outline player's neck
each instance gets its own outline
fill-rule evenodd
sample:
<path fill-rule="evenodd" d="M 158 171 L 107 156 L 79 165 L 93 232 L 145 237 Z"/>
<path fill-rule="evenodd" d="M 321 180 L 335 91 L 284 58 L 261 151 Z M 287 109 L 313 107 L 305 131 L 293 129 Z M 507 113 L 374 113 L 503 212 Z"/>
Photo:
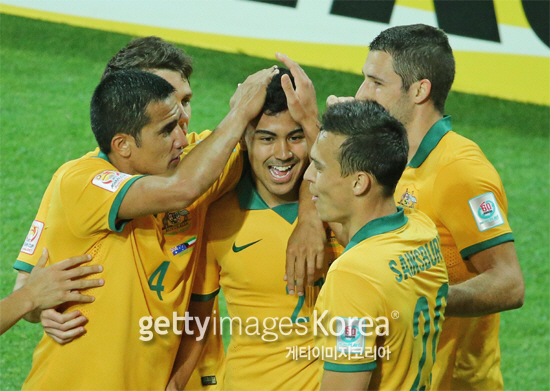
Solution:
<path fill-rule="evenodd" d="M 408 136 L 409 146 L 408 162 L 410 162 L 416 153 L 423 139 L 433 125 L 444 116 L 432 105 L 429 105 L 417 110 L 411 121 L 407 124 L 406 128 Z"/>
<path fill-rule="evenodd" d="M 254 178 L 254 183 L 257 191 L 261 198 L 266 203 L 269 208 L 273 208 L 285 204 L 293 203 L 299 201 L 299 186 L 297 186 L 289 192 L 284 194 L 276 194 L 272 193 L 256 178 Z"/>
<path fill-rule="evenodd" d="M 120 172 L 131 175 L 135 175 L 137 174 L 130 164 L 128 160 L 115 153 L 112 151 L 107 155 L 111 164 Z"/>
<path fill-rule="evenodd" d="M 343 224 L 343 234 L 347 237 L 349 242 L 360 229 L 370 222 L 376 219 L 391 215 L 397 212 L 397 208 L 393 199 L 393 197 L 384 198 L 380 197 L 373 198 L 375 199 L 370 199 L 361 206 L 356 208 L 351 214 L 348 222 Z"/>

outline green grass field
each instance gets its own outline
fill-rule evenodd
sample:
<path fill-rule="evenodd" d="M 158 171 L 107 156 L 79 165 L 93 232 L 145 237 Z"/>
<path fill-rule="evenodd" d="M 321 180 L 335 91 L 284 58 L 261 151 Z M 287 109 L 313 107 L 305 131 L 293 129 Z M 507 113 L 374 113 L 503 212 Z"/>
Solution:
<path fill-rule="evenodd" d="M 1 15 L 0 24 L 0 132 L 0 203 L 1 237 L 0 296 L 5 297 L 11 292 L 15 277 L 12 267 L 39 205 L 43 191 L 57 167 L 68 160 L 78 158 L 96 146 L 89 125 L 88 102 L 107 61 L 130 40 L 129 36 L 67 26 L 5 15 Z M 532 105 L 452 92 L 447 105 L 447 112 L 452 115 L 455 130 L 478 143 L 501 174 L 509 200 L 509 218 L 515 234 L 517 250 L 526 281 L 526 300 L 522 309 L 501 314 L 501 334 L 502 366 L 506 390 L 550 390 L 549 372 L 550 326 L 549 235 L 550 231 L 549 154 L 550 107 Z M 195 72 L 191 81 L 194 94 L 191 130 L 213 129 L 227 112 L 229 99 L 238 83 L 251 73 L 274 64 L 274 61 L 189 47 L 184 47 L 195 59 Z M 0 338 L 0 387 L 4 390 L 19 389 L 31 366 L 32 352 L 42 333 L 40 327 L 22 321 Z M 362 80 L 361 76 L 311 68 L 305 68 L 316 86 L 321 109 L 328 94 L 354 95 Z"/>

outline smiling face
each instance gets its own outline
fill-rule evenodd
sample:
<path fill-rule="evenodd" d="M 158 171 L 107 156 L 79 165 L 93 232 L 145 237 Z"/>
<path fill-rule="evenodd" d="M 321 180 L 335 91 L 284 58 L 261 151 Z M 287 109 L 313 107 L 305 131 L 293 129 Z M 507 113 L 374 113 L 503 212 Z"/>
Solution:
<path fill-rule="evenodd" d="M 257 190 L 264 201 L 271 207 L 290 202 L 298 201 L 298 192 L 302 177 L 308 162 L 307 146 L 304 133 L 300 125 L 293 120 L 287 110 L 272 116 L 263 114 L 255 128 L 249 127 L 245 135 L 246 148 L 248 153 Z"/>
<path fill-rule="evenodd" d="M 310 182 L 310 191 L 313 195 L 313 200 L 320 216 L 321 220 L 328 222 L 346 223 L 349 219 L 352 212 L 351 206 L 355 197 L 353 193 L 353 176 L 342 177 L 340 164 L 337 158 L 340 146 L 345 140 L 345 136 L 321 131 L 318 136 L 316 141 L 312 147 L 310 154 L 312 161 L 305 174 L 304 179 Z"/>
<path fill-rule="evenodd" d="M 392 56 L 383 51 L 372 50 L 368 55 L 365 63 L 363 67 L 363 72 L 365 79 L 356 94 L 356 100 L 374 100 L 383 106 L 391 115 L 402 123 L 406 127 L 410 122 L 412 118 L 415 105 L 408 92 L 402 90 L 402 79 L 394 70 Z"/>
<path fill-rule="evenodd" d="M 134 138 L 130 136 L 131 152 L 130 160 L 133 171 L 131 174 L 141 174 L 156 175 L 163 174 L 176 168 L 179 162 L 182 151 L 188 144 L 185 132 L 181 126 L 183 113 L 182 113 L 180 101 L 176 98 L 176 94 L 171 94 L 166 100 L 149 104 L 147 111 L 150 121 L 147 125 L 142 128 L 139 143 L 136 143 Z"/>

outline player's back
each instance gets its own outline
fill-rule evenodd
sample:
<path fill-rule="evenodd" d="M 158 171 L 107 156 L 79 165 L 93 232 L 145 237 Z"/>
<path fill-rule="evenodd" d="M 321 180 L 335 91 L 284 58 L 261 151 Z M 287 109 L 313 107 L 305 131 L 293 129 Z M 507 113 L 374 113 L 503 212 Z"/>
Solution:
<path fill-rule="evenodd" d="M 330 335 L 321 337 L 318 343 L 326 348 L 335 348 L 341 357 L 325 359 L 324 369 L 338 372 L 354 370 L 372 372 L 369 389 L 399 390 L 420 389 L 429 385 L 431 369 L 433 365 L 438 337 L 441 330 L 448 286 L 447 272 L 440 249 L 440 243 L 435 227 L 426 215 L 420 212 L 406 209 L 401 216 L 393 215 L 377 227 L 367 225 L 353 237 L 345 252 L 331 267 L 316 307 L 319 316 L 327 309 L 327 322 L 334 318 L 341 318 L 345 325 L 340 336 Z M 371 319 L 372 323 L 352 320 L 353 317 Z M 365 337 L 357 333 L 360 327 L 365 331 Z"/>

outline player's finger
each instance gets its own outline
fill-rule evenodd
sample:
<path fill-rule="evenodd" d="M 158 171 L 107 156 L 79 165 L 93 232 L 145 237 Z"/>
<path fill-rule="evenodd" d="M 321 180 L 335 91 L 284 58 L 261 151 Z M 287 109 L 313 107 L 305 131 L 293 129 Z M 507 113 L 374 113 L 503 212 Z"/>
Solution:
<path fill-rule="evenodd" d="M 35 267 L 42 268 L 45 266 L 49 258 L 49 254 L 47 249 L 44 246 L 42 253 L 42 254 L 35 266 Z"/>
<path fill-rule="evenodd" d="M 325 253 L 323 248 L 323 251 L 319 252 L 316 257 L 316 267 L 318 270 L 322 270 L 324 265 L 325 257 Z"/>
<path fill-rule="evenodd" d="M 89 261 L 93 258 L 88 254 L 84 254 L 84 255 L 75 256 L 62 261 L 56 264 L 56 267 L 60 269 L 61 270 L 66 270 L 78 265 Z"/>
<path fill-rule="evenodd" d="M 73 281 L 68 285 L 70 290 L 80 290 L 93 288 L 103 286 L 105 282 L 103 279 L 91 279 L 87 280 L 77 280 Z"/>
<path fill-rule="evenodd" d="M 48 319 L 58 323 L 64 323 L 81 316 L 80 310 L 74 311 L 64 314 L 59 313 L 54 309 L 48 309 L 41 312 L 41 321 Z"/>
<path fill-rule="evenodd" d="M 95 297 L 87 295 L 83 295 L 79 293 L 75 292 L 70 292 L 72 293 L 67 294 L 64 299 L 65 302 L 73 302 L 90 303 L 94 301 L 95 301 Z"/>
<path fill-rule="evenodd" d="M 92 265 L 90 266 L 83 266 L 69 270 L 66 274 L 67 278 L 76 278 L 98 273 L 102 272 L 104 268 L 100 265 Z"/>
<path fill-rule="evenodd" d="M 75 329 L 75 328 L 84 326 L 87 322 L 87 318 L 83 316 L 78 316 L 77 318 L 61 323 L 46 319 L 42 321 L 42 325 L 45 329 L 47 328 L 52 330 L 56 330 L 64 332 Z M 62 336 L 59 333 L 58 336 Z"/>
<path fill-rule="evenodd" d="M 297 97 L 296 92 L 293 87 L 290 77 L 286 74 L 281 77 L 281 85 L 285 94 L 287 99 L 287 103 L 290 105 L 294 104 L 297 100 Z"/>
<path fill-rule="evenodd" d="M 55 329 L 45 328 L 44 330 L 46 333 L 48 335 L 61 345 L 66 344 L 70 342 L 75 338 L 85 333 L 85 327 L 78 327 L 67 331 L 62 331 Z"/>
<path fill-rule="evenodd" d="M 312 254 L 308 255 L 307 262 L 307 286 L 313 286 L 315 279 L 315 269 L 316 255 L 312 253 Z"/>
<path fill-rule="evenodd" d="M 304 293 L 304 279 L 306 271 L 306 267 L 307 259 L 304 255 L 303 257 L 300 257 L 296 258 L 295 273 L 295 286 L 298 296 L 302 296 Z"/>
<path fill-rule="evenodd" d="M 291 59 L 285 54 L 278 52 L 275 55 L 278 61 L 282 62 L 291 72 L 295 79 L 295 82 L 300 81 L 305 78 L 305 79 L 309 79 L 304 71 L 299 64 Z"/>
<path fill-rule="evenodd" d="M 326 103 L 326 105 L 329 106 L 333 105 L 337 103 L 338 103 L 338 99 L 335 95 L 331 95 L 327 98 Z"/>
<path fill-rule="evenodd" d="M 286 272 L 285 278 L 287 282 L 287 290 L 289 295 L 294 295 L 295 291 L 294 292 L 295 287 L 294 283 L 295 279 L 294 271 L 296 257 L 288 252 L 287 251 Z"/>

